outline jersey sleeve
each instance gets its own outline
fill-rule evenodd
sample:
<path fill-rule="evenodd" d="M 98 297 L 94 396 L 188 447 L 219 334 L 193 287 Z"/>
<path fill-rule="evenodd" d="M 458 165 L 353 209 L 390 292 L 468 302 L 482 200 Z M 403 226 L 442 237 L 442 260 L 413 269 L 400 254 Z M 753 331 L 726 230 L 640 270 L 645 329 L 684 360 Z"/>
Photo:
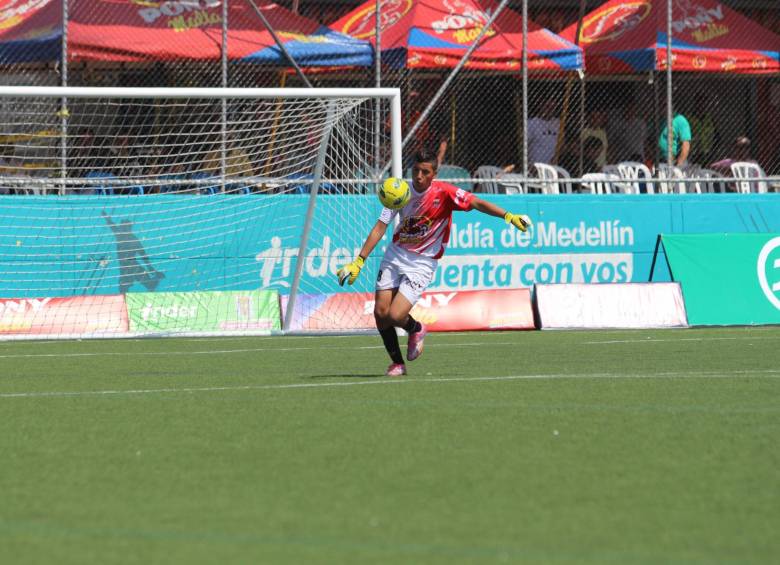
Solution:
<path fill-rule="evenodd" d="M 474 194 L 450 184 L 444 184 L 444 189 L 452 203 L 452 208 L 456 210 L 468 211 L 472 209 L 472 203 L 475 198 Z"/>
<path fill-rule="evenodd" d="M 394 218 L 398 213 L 398 211 L 389 209 L 387 208 L 383 208 L 378 219 L 384 224 L 388 225 L 392 222 Z"/>

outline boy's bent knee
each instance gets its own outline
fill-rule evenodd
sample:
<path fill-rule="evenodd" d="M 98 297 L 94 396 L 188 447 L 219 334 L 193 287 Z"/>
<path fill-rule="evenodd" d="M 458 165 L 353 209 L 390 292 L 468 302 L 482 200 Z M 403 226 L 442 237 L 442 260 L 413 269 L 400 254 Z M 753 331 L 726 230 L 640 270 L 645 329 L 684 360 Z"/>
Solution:
<path fill-rule="evenodd" d="M 376 305 L 374 309 L 374 317 L 378 325 L 388 326 L 393 324 L 392 323 L 389 306 L 384 306 Z"/>

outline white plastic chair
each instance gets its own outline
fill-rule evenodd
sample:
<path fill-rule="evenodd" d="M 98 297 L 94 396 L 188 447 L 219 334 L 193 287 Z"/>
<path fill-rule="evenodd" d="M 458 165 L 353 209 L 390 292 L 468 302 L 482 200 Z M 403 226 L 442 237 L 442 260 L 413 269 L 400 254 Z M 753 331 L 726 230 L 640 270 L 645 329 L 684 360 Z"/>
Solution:
<path fill-rule="evenodd" d="M 688 192 L 691 192 L 691 186 L 693 192 L 700 194 L 704 193 L 723 192 L 725 191 L 723 183 L 717 183 L 712 180 L 723 176 L 714 170 L 702 168 L 700 165 L 691 164 L 682 170 L 687 179 L 697 179 L 688 181 Z"/>
<path fill-rule="evenodd" d="M 540 190 L 542 194 L 559 194 L 560 190 L 558 182 L 558 172 L 554 166 L 544 163 L 533 163 L 534 168 L 536 169 L 537 177 L 541 182 L 536 182 L 532 185 Z"/>
<path fill-rule="evenodd" d="M 655 190 L 652 182 L 648 182 L 642 183 L 643 180 L 652 180 L 652 173 L 648 167 L 642 163 L 633 161 L 625 161 L 617 164 L 618 173 L 621 178 L 632 182 L 625 183 L 628 190 L 626 190 L 627 193 L 638 194 L 641 192 L 641 185 L 644 183 L 647 189 L 647 193 L 652 194 Z"/>
<path fill-rule="evenodd" d="M 15 186 L 15 191 L 17 195 L 32 195 L 37 196 L 44 195 L 46 191 L 44 184 L 39 181 L 37 183 L 34 176 L 25 171 L 21 173 L 17 173 L 16 178 L 29 179 L 29 182 L 24 182 Z"/>
<path fill-rule="evenodd" d="M 497 179 L 505 172 L 500 167 L 489 165 L 484 165 L 479 167 L 478 167 L 474 174 L 475 179 L 477 179 L 476 186 L 480 187 L 482 193 L 497 194 L 501 192 Z"/>
<path fill-rule="evenodd" d="M 675 193 L 686 194 L 686 188 L 685 175 L 679 167 L 674 166 L 670 166 L 666 164 L 659 164 L 656 171 L 658 179 L 665 182 L 659 182 L 659 189 L 660 193 L 667 194 Z M 670 181 L 678 181 L 676 182 L 668 182 Z"/>
<path fill-rule="evenodd" d="M 573 192 L 573 186 L 571 180 L 571 175 L 567 170 L 562 167 L 556 165 L 555 168 L 558 173 L 558 177 L 560 182 L 559 186 L 565 193 L 570 194 Z"/>
<path fill-rule="evenodd" d="M 521 174 L 504 173 L 497 179 L 499 184 L 504 190 L 505 194 L 524 194 L 524 187 L 525 179 L 523 175 Z"/>
<path fill-rule="evenodd" d="M 730 165 L 732 173 L 735 178 L 739 179 L 736 184 L 738 193 L 768 193 L 768 184 L 766 181 L 744 180 L 749 179 L 765 178 L 766 175 L 762 168 L 756 163 L 750 162 L 735 162 Z"/>
<path fill-rule="evenodd" d="M 718 192 L 722 193 L 725 192 L 725 184 L 722 180 L 723 176 L 716 171 L 709 169 L 702 168 L 695 172 L 696 176 L 704 180 L 700 181 L 701 193 L 714 193 Z M 722 179 L 719 181 L 716 179 Z"/>
<path fill-rule="evenodd" d="M 613 183 L 621 181 L 619 176 L 608 173 L 587 173 L 582 176 L 581 185 L 585 192 L 589 192 L 592 194 L 611 194 L 613 191 Z"/>
<path fill-rule="evenodd" d="M 613 164 L 607 164 L 602 167 L 602 173 L 609 175 L 613 182 L 611 182 L 611 193 L 622 193 L 629 194 L 633 191 L 631 183 L 624 182 L 618 166 Z"/>
<path fill-rule="evenodd" d="M 557 166 L 544 163 L 534 163 L 538 178 L 543 182 L 534 183 L 534 186 L 538 186 L 543 194 L 559 194 L 562 192 L 571 194 L 572 188 L 569 173 L 564 168 Z"/>

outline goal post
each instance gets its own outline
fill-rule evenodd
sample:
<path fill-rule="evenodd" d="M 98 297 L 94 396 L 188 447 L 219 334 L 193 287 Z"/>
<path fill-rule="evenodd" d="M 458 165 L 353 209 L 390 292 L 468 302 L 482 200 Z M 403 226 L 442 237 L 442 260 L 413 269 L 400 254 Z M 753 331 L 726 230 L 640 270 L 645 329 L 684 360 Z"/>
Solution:
<path fill-rule="evenodd" d="M 350 260 L 377 219 L 381 207 L 373 192 L 385 175 L 402 176 L 400 90 L 385 88 L 266 89 L 224 88 L 0 87 L 0 339 L 161 335 L 260 334 L 299 331 L 292 319 L 302 311 L 315 329 L 329 326 L 311 306 L 336 293 L 371 292 L 374 262 L 355 286 L 345 290 L 337 285 L 334 269 Z M 346 317 L 360 315 L 344 306 L 326 316 Z"/>

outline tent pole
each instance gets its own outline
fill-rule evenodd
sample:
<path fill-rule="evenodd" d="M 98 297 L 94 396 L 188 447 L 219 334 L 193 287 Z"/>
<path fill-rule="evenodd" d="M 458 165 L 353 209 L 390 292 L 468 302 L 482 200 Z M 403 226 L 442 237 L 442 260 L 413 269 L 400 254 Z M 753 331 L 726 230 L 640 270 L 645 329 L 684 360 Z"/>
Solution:
<path fill-rule="evenodd" d="M 585 128 L 586 100 L 587 90 L 587 84 L 584 79 L 581 84 L 580 94 L 579 125 L 579 132 L 583 131 Z M 578 157 L 578 176 L 582 177 L 584 170 L 584 149 L 582 137 L 581 135 L 578 145 L 579 146 Z"/>
<path fill-rule="evenodd" d="M 574 79 L 574 75 L 570 74 L 566 81 L 566 85 L 561 113 L 561 120 L 554 156 L 554 164 L 558 164 L 561 152 L 565 139 L 570 107 L 571 95 Z M 580 0 L 578 21 L 574 40 L 574 44 L 579 47 L 581 30 L 586 8 L 586 0 Z M 584 81 L 584 75 L 580 74 L 580 79 Z"/>
<path fill-rule="evenodd" d="M 672 41 L 672 0 L 667 0 L 667 24 L 666 29 L 667 33 L 666 44 L 666 71 L 667 83 L 666 87 L 667 93 L 667 114 L 666 118 L 667 122 L 667 162 L 670 167 L 674 166 L 673 158 L 674 158 L 672 149 L 673 137 L 673 129 L 672 125 L 673 119 L 673 107 L 672 66 L 673 62 L 671 45 Z"/>
<path fill-rule="evenodd" d="M 305 75 L 300 67 L 288 51 L 265 16 L 253 0 L 247 0 L 255 12 L 262 22 L 265 28 L 269 31 L 277 46 L 294 69 L 299 77 L 308 88 L 312 88 L 313 86 Z"/>
<path fill-rule="evenodd" d="M 66 191 L 67 163 L 67 137 L 68 129 L 67 125 L 69 112 L 68 110 L 66 97 L 61 97 L 61 106 L 59 111 L 61 135 L 60 138 L 61 145 L 60 150 L 60 174 L 62 181 L 59 190 L 59 195 L 64 195 Z M 63 24 L 61 40 L 61 86 L 68 87 L 68 40 L 69 4 L 69 0 L 63 0 L 62 13 L 62 18 Z"/>
<path fill-rule="evenodd" d="M 375 60 L 375 88 L 381 88 L 381 0 L 376 0 L 375 9 L 375 52 L 374 56 Z M 378 99 L 374 99 L 374 172 L 377 172 L 381 166 L 381 153 L 380 149 L 381 141 L 381 110 L 380 105 L 382 101 Z M 377 177 L 377 188 L 380 179 Z"/>
<path fill-rule="evenodd" d="M 661 157 L 660 152 L 660 148 L 657 141 L 659 138 L 660 133 L 659 124 L 659 104 L 658 79 L 656 71 L 651 71 L 651 76 L 653 87 L 653 138 L 654 142 L 653 161 L 656 166 L 660 163 Z"/>
<path fill-rule="evenodd" d="M 221 82 L 222 88 L 228 88 L 228 31 L 229 23 L 228 16 L 229 0 L 225 0 L 222 4 L 222 28 L 221 47 Z M 221 106 L 221 140 L 220 163 L 221 193 L 226 191 L 227 147 L 227 99 L 222 97 Z"/>
<path fill-rule="evenodd" d="M 528 18 L 528 0 L 523 0 L 522 5 L 522 43 L 521 62 L 522 78 L 523 100 L 523 146 L 522 150 L 523 178 L 523 192 L 527 194 L 528 190 L 528 145 L 528 74 L 527 36 L 528 28 L 527 22 Z"/>

